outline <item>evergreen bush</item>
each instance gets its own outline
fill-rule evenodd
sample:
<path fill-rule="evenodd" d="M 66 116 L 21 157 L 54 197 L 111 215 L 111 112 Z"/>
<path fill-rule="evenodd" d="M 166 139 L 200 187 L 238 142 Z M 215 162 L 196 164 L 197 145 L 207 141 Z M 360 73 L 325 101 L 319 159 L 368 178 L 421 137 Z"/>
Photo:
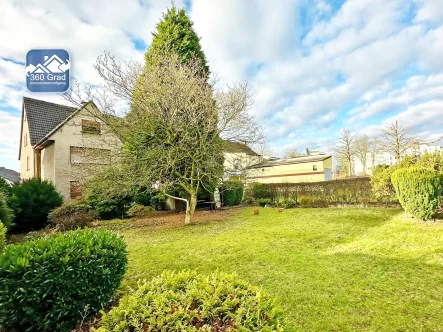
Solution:
<path fill-rule="evenodd" d="M 86 308 L 90 314 L 94 314 L 110 301 L 114 293 L 119 286 L 126 270 L 127 262 L 126 246 L 123 239 L 106 230 L 96 230 L 86 229 L 54 234 L 46 238 L 42 238 L 18 245 L 8 245 L 0 258 L 0 326 L 21 331 L 70 331 L 82 318 L 82 314 Z"/>
<path fill-rule="evenodd" d="M 75 201 L 71 201 L 51 211 L 48 216 L 50 224 L 60 231 L 65 231 L 78 228 L 83 228 L 87 226 L 99 217 L 98 213 L 91 209 L 88 205 L 81 202 Z"/>
<path fill-rule="evenodd" d="M 442 185 L 443 175 L 433 170 L 419 167 L 410 167 L 397 170 L 392 174 L 392 181 L 398 198 L 405 211 L 416 218 L 424 220 L 430 219 L 434 214 L 440 203 L 442 191 Z"/>
<path fill-rule="evenodd" d="M 226 181 L 223 183 L 222 190 L 222 194 L 223 202 L 224 206 L 230 206 L 239 205 L 241 202 L 243 198 L 244 184 L 240 181 Z"/>
<path fill-rule="evenodd" d="M 11 206 L 15 213 L 15 229 L 22 232 L 26 231 L 42 229 L 48 224 L 48 215 L 51 210 L 62 205 L 63 201 L 62 197 L 56 190 L 52 183 L 38 178 L 33 178 L 24 181 L 20 184 L 14 185 L 12 189 L 12 195 L 10 199 Z"/>
<path fill-rule="evenodd" d="M 7 229 L 6 228 L 0 220 L 0 254 L 4 249 L 6 245 L 6 233 Z"/>

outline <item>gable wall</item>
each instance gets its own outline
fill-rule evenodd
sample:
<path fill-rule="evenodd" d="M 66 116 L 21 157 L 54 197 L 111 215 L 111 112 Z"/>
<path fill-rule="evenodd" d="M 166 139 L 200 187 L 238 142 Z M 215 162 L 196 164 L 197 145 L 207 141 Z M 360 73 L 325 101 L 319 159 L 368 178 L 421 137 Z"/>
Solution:
<path fill-rule="evenodd" d="M 71 147 L 81 147 L 99 149 L 107 149 L 111 150 L 110 163 L 115 163 L 119 158 L 122 144 L 118 138 L 102 123 L 101 135 L 82 133 L 82 120 L 101 121 L 92 115 L 96 112 L 93 105 L 88 105 L 48 138 L 55 141 L 53 144 L 46 148 L 43 165 L 42 178 L 52 180 L 58 190 L 62 195 L 65 201 L 69 201 L 71 197 L 71 181 L 76 181 L 81 184 L 85 182 L 98 172 L 109 165 L 89 163 L 87 159 L 80 163 L 71 163 Z"/>
<path fill-rule="evenodd" d="M 21 144 L 20 157 L 20 176 L 22 180 L 34 177 L 34 152 L 30 143 L 30 137 L 29 132 L 28 121 L 26 121 L 26 112 L 24 111 L 22 122 Z M 27 163 L 27 157 L 29 161 L 29 168 L 28 170 Z"/>

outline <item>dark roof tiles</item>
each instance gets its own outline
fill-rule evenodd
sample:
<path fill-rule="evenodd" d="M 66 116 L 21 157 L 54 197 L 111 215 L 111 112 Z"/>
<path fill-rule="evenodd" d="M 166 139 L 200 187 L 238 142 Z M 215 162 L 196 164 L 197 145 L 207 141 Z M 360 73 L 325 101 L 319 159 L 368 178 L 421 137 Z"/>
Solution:
<path fill-rule="evenodd" d="M 77 108 L 57 104 L 25 97 L 23 98 L 24 104 L 24 108 L 26 113 L 30 136 L 30 142 L 32 146 L 38 143 L 50 132 L 70 115 Z"/>

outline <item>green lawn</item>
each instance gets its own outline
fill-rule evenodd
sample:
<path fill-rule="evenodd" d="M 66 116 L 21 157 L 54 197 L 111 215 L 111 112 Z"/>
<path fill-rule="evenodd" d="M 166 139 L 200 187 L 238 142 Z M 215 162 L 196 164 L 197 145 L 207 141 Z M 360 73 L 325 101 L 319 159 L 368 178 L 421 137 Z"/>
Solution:
<path fill-rule="evenodd" d="M 165 228 L 147 227 L 119 231 L 125 237 L 129 251 L 129 270 L 122 289 L 128 286 L 135 286 L 139 278 L 149 278 L 159 274 L 164 270 L 196 269 L 201 272 L 209 272 L 217 269 L 226 272 L 235 272 L 253 284 L 262 285 L 269 294 L 276 296 L 289 324 L 289 330 L 312 331 L 338 331 L 359 330 L 382 331 L 443 331 L 443 223 L 422 223 L 404 219 L 403 215 L 399 209 L 370 208 L 292 209 L 279 213 L 273 209 L 260 209 L 260 215 L 253 215 L 253 208 L 246 208 L 223 220 L 194 225 Z"/>

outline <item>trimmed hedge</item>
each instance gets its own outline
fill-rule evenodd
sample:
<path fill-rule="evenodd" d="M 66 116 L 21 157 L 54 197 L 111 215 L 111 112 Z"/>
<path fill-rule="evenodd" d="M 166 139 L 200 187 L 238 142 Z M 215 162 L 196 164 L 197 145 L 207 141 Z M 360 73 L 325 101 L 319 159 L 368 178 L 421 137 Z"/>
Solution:
<path fill-rule="evenodd" d="M 224 206 L 230 206 L 239 205 L 243 199 L 244 185 L 241 181 L 226 181 L 223 183 L 222 190 L 222 197 Z"/>
<path fill-rule="evenodd" d="M 73 202 L 66 203 L 50 212 L 48 218 L 52 226 L 61 231 L 65 231 L 78 228 L 83 228 L 87 226 L 99 217 L 98 213 L 94 211 L 87 205 L 76 201 L 71 201 Z"/>
<path fill-rule="evenodd" d="M 96 230 L 86 229 L 68 232 L 64 234 L 56 233 L 46 238 L 42 238 L 18 245 L 8 245 L 0 258 L 0 326 L 7 328 L 14 328 L 20 331 L 70 331 L 81 318 L 86 307 L 90 314 L 94 314 L 110 301 L 114 293 L 119 286 L 126 270 L 127 258 L 126 246 L 123 239 L 106 230 Z"/>
<path fill-rule="evenodd" d="M 254 184 L 252 188 L 253 195 L 266 196 L 276 203 L 281 199 L 292 199 L 300 204 L 300 198 L 303 196 L 313 197 L 317 200 L 324 201 L 327 205 L 350 204 L 366 204 L 374 200 L 372 194 L 370 180 L 369 176 L 368 177 L 358 178 L 318 182 L 295 183 L 282 183 L 260 184 Z"/>
<path fill-rule="evenodd" d="M 247 331 L 283 331 L 280 312 L 274 305 L 274 301 L 266 297 L 262 290 L 238 279 L 235 275 L 216 273 L 208 275 L 201 275 L 194 271 L 185 271 L 180 273 L 166 272 L 148 282 L 143 283 L 133 293 L 122 298 L 119 305 L 103 315 L 99 332 L 156 331 L 228 331 L 232 330 Z"/>
<path fill-rule="evenodd" d="M 273 195 L 272 196 L 271 188 L 266 184 L 258 183 L 254 183 L 252 186 L 252 195 L 256 200 L 261 199 L 271 199 Z"/>
<path fill-rule="evenodd" d="M 439 205 L 442 192 L 443 175 L 433 170 L 417 167 L 410 167 L 397 170 L 392 174 L 392 181 L 399 200 L 406 212 L 419 219 L 426 220 L 431 218 L 434 214 Z"/>

